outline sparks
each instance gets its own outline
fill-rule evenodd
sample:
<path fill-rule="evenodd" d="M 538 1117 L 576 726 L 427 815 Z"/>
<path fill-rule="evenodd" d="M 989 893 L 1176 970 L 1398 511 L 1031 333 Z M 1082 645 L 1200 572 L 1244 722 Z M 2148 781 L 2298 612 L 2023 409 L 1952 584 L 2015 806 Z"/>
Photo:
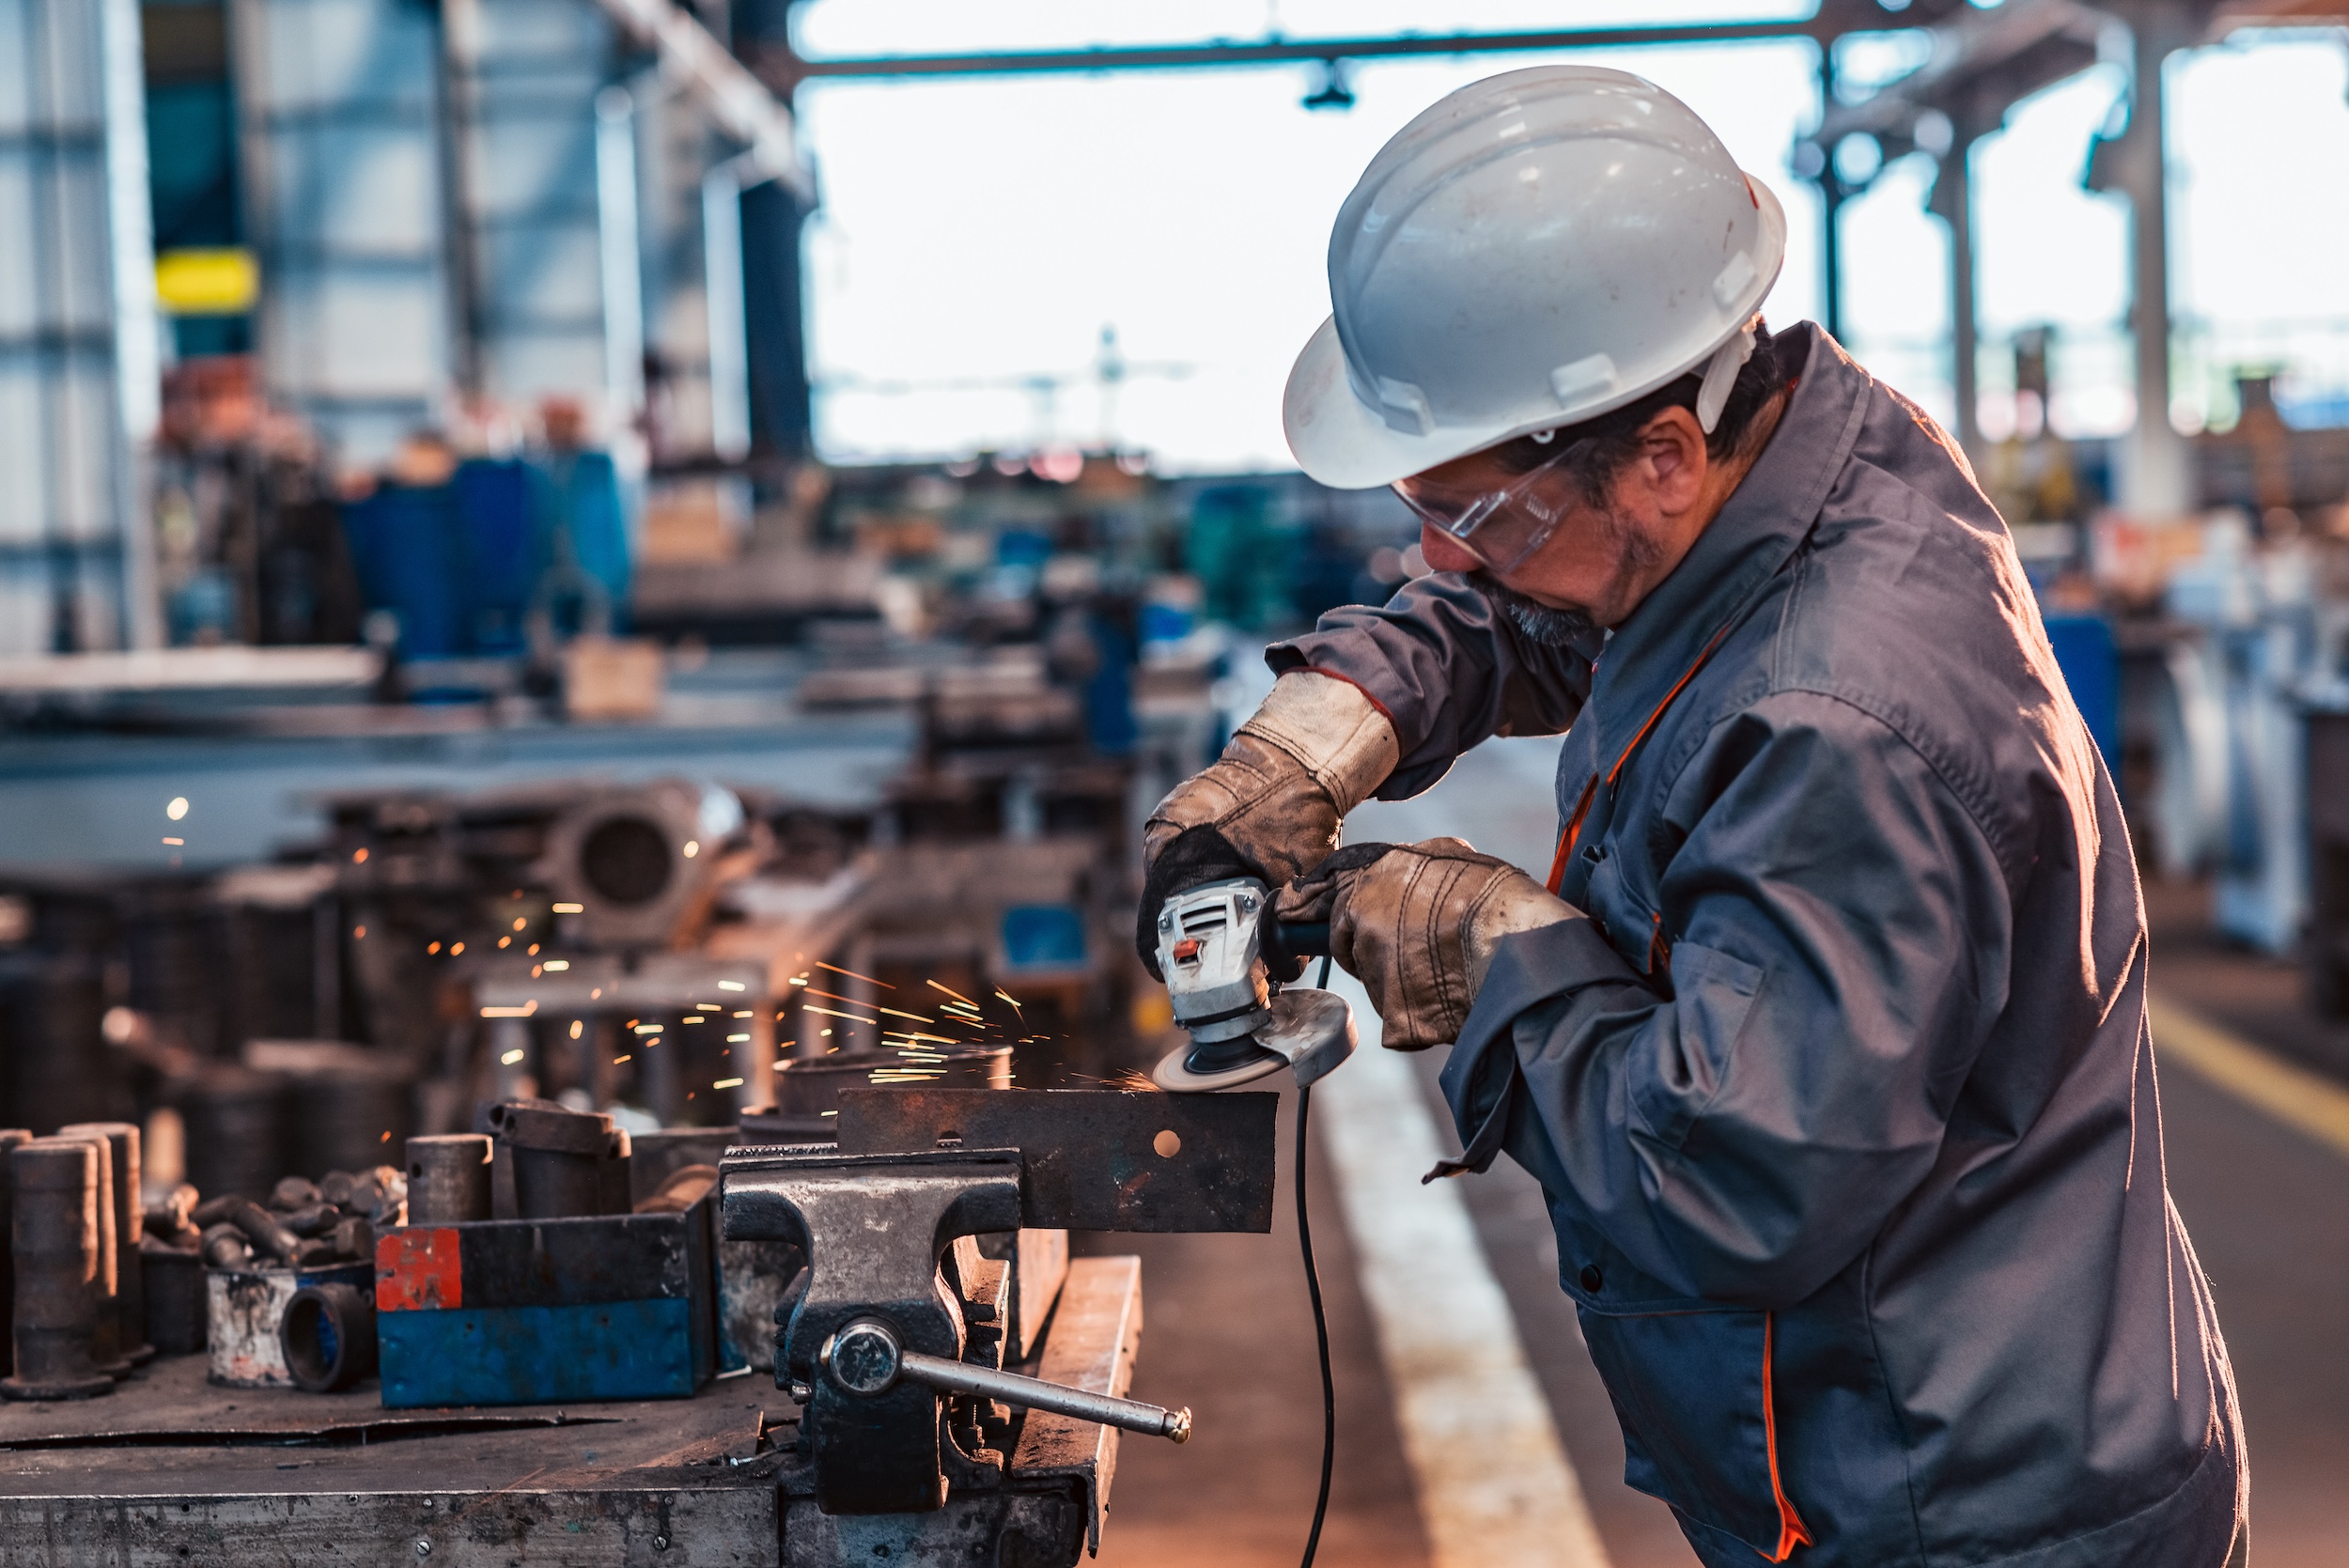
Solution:
<path fill-rule="evenodd" d="M 854 979 L 875 985 L 886 989 L 896 989 L 894 986 L 868 975 L 863 974 L 824 962 L 818 961 L 816 967 Z"/>

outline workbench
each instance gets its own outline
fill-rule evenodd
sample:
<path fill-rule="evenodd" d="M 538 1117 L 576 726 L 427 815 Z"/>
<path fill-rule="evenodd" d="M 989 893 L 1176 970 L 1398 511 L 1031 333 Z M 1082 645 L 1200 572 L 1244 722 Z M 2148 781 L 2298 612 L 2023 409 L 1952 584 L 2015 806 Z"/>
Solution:
<path fill-rule="evenodd" d="M 1120 1436 L 1114 1430 L 1036 1411 L 1026 1414 L 1000 1490 L 955 1493 L 939 1514 L 833 1518 L 817 1513 L 797 1439 L 798 1404 L 761 1374 L 723 1376 L 689 1400 L 524 1407 L 383 1410 L 372 1381 L 337 1396 L 209 1386 L 201 1355 L 157 1360 L 108 1396 L 86 1402 L 0 1405 L 0 1563 L 139 1568 L 278 1565 L 595 1565 L 777 1564 L 796 1568 L 952 1562 L 984 1568 L 1072 1564 L 1098 1544 Z M 1142 1321 L 1139 1259 L 1099 1256 L 1073 1261 L 1039 1358 L 1017 1370 L 1100 1393 L 1123 1395 L 1132 1374 Z"/>

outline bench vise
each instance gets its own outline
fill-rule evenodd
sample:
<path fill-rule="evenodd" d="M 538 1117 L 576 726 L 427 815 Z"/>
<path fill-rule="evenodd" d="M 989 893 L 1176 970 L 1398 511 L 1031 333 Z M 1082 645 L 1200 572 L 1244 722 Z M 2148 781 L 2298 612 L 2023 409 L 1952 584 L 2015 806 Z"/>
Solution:
<path fill-rule="evenodd" d="M 731 1149 L 723 1163 L 721 1218 L 727 1241 L 769 1243 L 780 1268 L 806 1260 L 778 1312 L 776 1382 L 804 1403 L 799 1431 L 816 1507 L 825 1515 L 920 1514 L 947 1508 L 950 1497 L 1017 1490 L 1023 1483 L 1013 1456 L 1033 1412 L 1184 1440 L 1190 1414 L 1123 1398 L 1123 1374 L 1081 1387 L 1037 1378 L 1047 1325 L 1067 1268 L 1066 1231 L 1269 1231 L 1274 1195 L 1274 1094 L 1188 1096 L 1113 1091 L 889 1089 L 845 1092 L 835 1142 Z"/>

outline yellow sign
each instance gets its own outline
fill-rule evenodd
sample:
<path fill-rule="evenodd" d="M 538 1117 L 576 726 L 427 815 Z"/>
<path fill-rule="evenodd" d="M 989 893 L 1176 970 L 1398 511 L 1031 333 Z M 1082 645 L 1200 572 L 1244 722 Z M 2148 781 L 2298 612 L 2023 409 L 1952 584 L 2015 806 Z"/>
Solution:
<path fill-rule="evenodd" d="M 156 263 L 156 287 L 159 303 L 166 312 L 176 315 L 236 315 L 251 310 L 257 292 L 258 273 L 253 253 L 243 248 L 177 249 L 159 254 Z"/>

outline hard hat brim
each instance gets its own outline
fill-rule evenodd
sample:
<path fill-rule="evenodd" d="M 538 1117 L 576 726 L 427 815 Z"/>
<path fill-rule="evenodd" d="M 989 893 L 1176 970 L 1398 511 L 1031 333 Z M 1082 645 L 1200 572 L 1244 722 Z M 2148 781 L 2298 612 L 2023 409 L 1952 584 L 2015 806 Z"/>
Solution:
<path fill-rule="evenodd" d="M 1309 477 L 1336 489 L 1377 489 L 1480 448 L 1494 438 L 1484 432 L 1441 427 L 1423 436 L 1397 430 L 1353 394 L 1334 316 L 1324 320 L 1297 359 L 1284 389 L 1283 413 L 1284 432 L 1293 455 Z"/>
<path fill-rule="evenodd" d="M 1684 363 L 1586 407 L 1562 408 L 1538 418 L 1485 427 L 1439 427 L 1422 436 L 1398 430 L 1354 394 L 1334 316 L 1326 318 L 1297 358 L 1283 391 L 1283 430 L 1294 457 L 1310 478 L 1335 489 L 1377 489 L 1522 434 L 1593 418 L 1626 405 L 1703 365 L 1723 342 L 1752 316 L 1776 282 L 1784 256 L 1787 221 L 1774 193 L 1759 179 L 1748 177 L 1762 221 L 1763 265 L 1731 316 L 1735 324 Z"/>

